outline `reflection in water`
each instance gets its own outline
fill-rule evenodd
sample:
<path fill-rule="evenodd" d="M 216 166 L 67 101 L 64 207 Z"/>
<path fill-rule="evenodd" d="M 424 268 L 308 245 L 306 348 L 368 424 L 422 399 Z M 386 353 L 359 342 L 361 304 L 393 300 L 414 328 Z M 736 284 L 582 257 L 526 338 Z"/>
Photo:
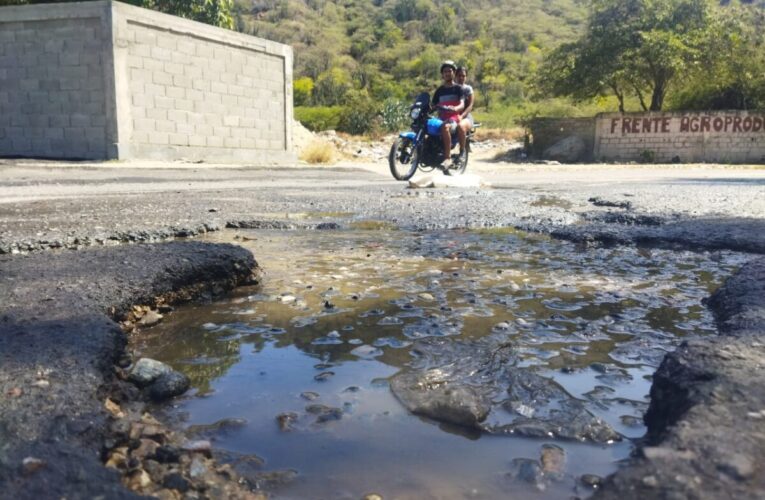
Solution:
<path fill-rule="evenodd" d="M 207 424 L 226 418 L 244 418 L 248 424 L 217 438 L 217 446 L 241 453 L 256 453 L 266 459 L 265 470 L 298 469 L 298 479 L 278 489 L 279 498 L 356 498 L 373 491 L 387 498 L 506 498 L 586 496 L 591 491 L 576 481 L 583 473 L 607 475 L 630 453 L 629 440 L 606 446 L 559 441 L 566 455 L 564 474 L 550 472 L 531 478 L 515 469 L 534 471 L 543 465 L 542 455 L 558 448 L 542 447 L 551 440 L 488 436 L 409 415 L 392 396 L 385 380 L 417 358 L 417 339 L 436 337 L 470 339 L 499 336 L 513 343 L 519 366 L 552 379 L 626 438 L 640 437 L 644 431 L 641 421 L 653 371 L 661 360 L 683 338 L 713 332 L 712 318 L 700 302 L 743 260 L 738 254 L 675 252 L 626 248 L 582 249 L 541 236 L 501 230 L 418 233 L 364 227 L 348 232 L 305 232 L 239 231 L 265 271 L 262 287 L 244 287 L 222 302 L 184 307 L 132 340 L 134 350 L 164 361 L 189 375 L 198 395 L 181 402 L 179 411 L 188 415 L 190 424 Z M 213 234 L 210 239 L 231 241 L 234 233 Z"/>

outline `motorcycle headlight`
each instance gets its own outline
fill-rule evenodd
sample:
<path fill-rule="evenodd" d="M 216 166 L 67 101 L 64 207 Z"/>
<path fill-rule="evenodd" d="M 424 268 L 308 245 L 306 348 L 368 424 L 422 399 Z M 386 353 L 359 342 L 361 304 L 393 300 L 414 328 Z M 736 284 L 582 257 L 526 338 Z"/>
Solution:
<path fill-rule="evenodd" d="M 410 114 L 411 118 L 416 120 L 420 115 L 421 113 L 421 109 L 418 107 L 416 107 L 412 109 Z"/>

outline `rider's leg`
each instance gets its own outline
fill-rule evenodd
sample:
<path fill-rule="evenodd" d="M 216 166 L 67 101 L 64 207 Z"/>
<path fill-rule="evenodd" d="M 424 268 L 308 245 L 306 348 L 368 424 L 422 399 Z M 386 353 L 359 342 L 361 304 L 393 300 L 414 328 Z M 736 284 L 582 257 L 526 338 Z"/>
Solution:
<path fill-rule="evenodd" d="M 449 123 L 445 122 L 441 128 L 441 135 L 443 144 L 444 152 L 444 158 L 448 161 L 451 157 L 450 153 L 451 149 L 451 135 L 449 129 Z"/>
<path fill-rule="evenodd" d="M 463 118 L 458 125 L 458 137 L 460 148 L 460 155 L 464 155 L 463 154 L 466 148 L 466 139 L 469 125 L 469 121 Z"/>

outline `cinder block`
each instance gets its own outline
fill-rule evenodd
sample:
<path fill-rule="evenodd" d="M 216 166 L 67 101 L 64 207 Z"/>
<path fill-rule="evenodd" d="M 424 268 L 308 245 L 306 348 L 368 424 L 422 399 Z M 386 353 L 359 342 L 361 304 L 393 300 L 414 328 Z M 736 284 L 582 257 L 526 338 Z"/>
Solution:
<path fill-rule="evenodd" d="M 228 85 L 224 83 L 216 81 L 212 81 L 214 82 L 211 82 L 211 90 L 212 92 L 217 94 L 226 95 L 228 92 Z"/>
<path fill-rule="evenodd" d="M 178 44 L 177 39 L 175 35 L 165 34 L 161 34 L 157 39 L 156 45 L 161 48 L 167 49 L 171 51 L 175 51 L 178 50 Z"/>
<path fill-rule="evenodd" d="M 177 109 L 189 111 L 194 111 L 194 101 L 186 99 L 173 99 L 176 110 Z"/>
<path fill-rule="evenodd" d="M 67 141 L 85 140 L 85 127 L 69 127 L 64 129 L 64 136 Z"/>
<path fill-rule="evenodd" d="M 173 84 L 172 75 L 163 71 L 153 71 L 151 74 L 151 82 L 158 85 L 169 86 Z"/>
<path fill-rule="evenodd" d="M 195 129 L 194 125 L 183 122 L 176 122 L 176 132 L 179 134 L 183 134 L 187 136 L 191 136 L 191 135 L 195 134 Z"/>
<path fill-rule="evenodd" d="M 170 62 L 166 62 L 164 66 L 165 72 L 166 72 L 172 75 L 184 75 L 184 68 L 182 64 Z"/>
<path fill-rule="evenodd" d="M 136 131 L 145 132 L 151 134 L 156 130 L 156 120 L 148 118 L 142 119 L 136 117 L 133 121 L 133 130 Z"/>
<path fill-rule="evenodd" d="M 189 146 L 196 147 L 204 147 L 207 145 L 205 136 L 193 135 L 189 135 L 188 138 L 188 142 Z"/>
<path fill-rule="evenodd" d="M 182 75 L 173 75 L 173 83 L 176 87 L 185 88 L 192 88 L 192 81 L 189 77 Z"/>
<path fill-rule="evenodd" d="M 147 96 L 151 96 L 155 98 L 158 97 L 164 97 L 166 93 L 166 87 L 163 85 L 159 85 L 151 83 L 144 83 L 144 90 Z"/>
<path fill-rule="evenodd" d="M 164 133 L 156 132 L 149 135 L 149 143 L 159 145 L 169 145 L 169 133 Z"/>
<path fill-rule="evenodd" d="M 229 127 L 239 127 L 239 117 L 234 115 L 225 115 L 223 118 L 223 122 L 224 126 Z"/>
<path fill-rule="evenodd" d="M 149 135 L 147 132 L 133 130 L 130 138 L 130 142 L 142 144 L 149 143 L 148 139 Z"/>
<path fill-rule="evenodd" d="M 207 136 L 206 139 L 207 147 L 223 147 L 224 143 L 224 139 L 222 137 L 212 136 Z"/>
<path fill-rule="evenodd" d="M 195 129 L 196 135 L 205 136 L 203 137 L 214 136 L 214 131 L 213 126 L 208 124 L 196 124 Z"/>
<path fill-rule="evenodd" d="M 230 130 L 228 127 L 220 126 L 216 126 L 214 127 L 213 128 L 214 132 L 214 136 L 224 138 L 230 137 Z"/>
<path fill-rule="evenodd" d="M 155 106 L 158 108 L 172 109 L 176 108 L 175 104 L 177 101 L 177 99 L 161 96 L 155 96 L 154 100 L 155 102 Z"/>
<path fill-rule="evenodd" d="M 175 123 L 169 120 L 156 120 L 156 130 L 159 132 L 175 133 L 176 131 Z"/>
<path fill-rule="evenodd" d="M 97 142 L 102 144 L 105 139 L 105 131 L 103 127 L 85 127 L 85 136 L 87 141 Z"/>
<path fill-rule="evenodd" d="M 186 98 L 193 101 L 202 101 L 204 98 L 204 94 L 203 92 L 191 89 L 187 89 L 186 92 Z"/>
<path fill-rule="evenodd" d="M 211 92 L 211 81 L 204 79 L 198 78 L 192 80 L 192 85 L 193 89 L 203 92 Z"/>
<path fill-rule="evenodd" d="M 188 146 L 189 144 L 188 135 L 175 133 L 169 135 L 169 143 L 173 145 Z"/>
<path fill-rule="evenodd" d="M 189 55 L 196 55 L 195 43 L 189 40 L 178 39 L 176 49 L 178 52 Z"/>
<path fill-rule="evenodd" d="M 186 96 L 186 90 L 181 87 L 172 86 L 168 86 L 166 90 L 166 95 L 168 98 L 179 99 L 184 99 Z"/>
<path fill-rule="evenodd" d="M 165 72 L 164 68 L 165 62 L 158 60 L 152 59 L 151 56 L 143 57 L 143 65 L 144 69 L 154 72 Z"/>
<path fill-rule="evenodd" d="M 166 62 L 172 61 L 172 53 L 168 50 L 157 46 L 151 47 L 151 57 L 156 60 Z"/>
<path fill-rule="evenodd" d="M 167 119 L 174 122 L 187 122 L 189 112 L 182 110 L 172 109 L 167 111 Z"/>
<path fill-rule="evenodd" d="M 225 139 L 224 137 L 224 146 L 228 148 L 239 148 L 240 146 L 240 140 L 237 138 L 230 137 L 226 137 Z"/>
<path fill-rule="evenodd" d="M 169 110 L 166 108 L 160 108 L 154 107 L 156 108 L 150 108 L 146 109 L 146 117 L 156 121 L 157 120 L 168 120 L 168 114 Z"/>

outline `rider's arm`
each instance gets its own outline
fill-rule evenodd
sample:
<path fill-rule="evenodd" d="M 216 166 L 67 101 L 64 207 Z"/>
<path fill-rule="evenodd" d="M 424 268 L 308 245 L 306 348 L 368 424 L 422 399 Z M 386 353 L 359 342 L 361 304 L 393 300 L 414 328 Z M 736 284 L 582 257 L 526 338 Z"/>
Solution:
<path fill-rule="evenodd" d="M 473 107 L 474 100 L 474 96 L 475 95 L 471 94 L 466 97 L 464 110 L 462 111 L 461 116 L 462 118 L 466 118 L 468 114 L 472 111 Z"/>

